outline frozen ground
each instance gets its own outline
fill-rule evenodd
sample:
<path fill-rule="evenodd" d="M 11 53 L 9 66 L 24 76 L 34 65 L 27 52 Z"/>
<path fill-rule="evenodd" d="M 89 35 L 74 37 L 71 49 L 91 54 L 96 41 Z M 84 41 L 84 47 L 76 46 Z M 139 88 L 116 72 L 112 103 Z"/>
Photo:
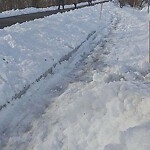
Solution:
<path fill-rule="evenodd" d="M 134 10 L 130 8 L 126 8 L 121 9 L 110 3 L 104 5 L 102 18 L 100 20 L 99 5 L 93 7 L 72 11 L 67 13 L 54 15 L 49 17 L 20 25 L 18 24 L 11 27 L 0 30 L 0 37 L 1 67 L 1 95 L 0 104 L 3 106 L 0 112 L 0 148 L 3 150 L 26 150 L 30 149 L 39 150 L 43 149 L 50 150 L 146 150 L 150 150 L 150 65 L 148 62 L 148 23 L 149 17 L 145 11 Z M 29 87 L 26 91 L 22 93 L 22 96 L 15 99 L 10 98 L 20 91 L 25 85 Z"/>

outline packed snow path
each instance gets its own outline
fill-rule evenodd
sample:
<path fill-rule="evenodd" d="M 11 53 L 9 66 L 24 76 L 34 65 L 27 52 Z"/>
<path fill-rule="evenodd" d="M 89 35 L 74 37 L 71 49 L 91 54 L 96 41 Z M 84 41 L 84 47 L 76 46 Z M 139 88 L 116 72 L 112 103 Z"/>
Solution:
<path fill-rule="evenodd" d="M 106 22 L 105 26 L 96 28 L 89 35 L 72 54 L 64 57 L 67 61 L 63 61 L 53 69 L 53 73 L 31 87 L 27 93 L 12 105 L 1 111 L 0 125 L 0 148 L 6 150 L 25 150 L 32 149 L 39 150 L 43 149 L 50 150 L 118 150 L 149 150 L 150 148 L 150 88 L 150 66 L 147 61 L 148 59 L 146 54 L 147 30 L 144 30 L 146 17 L 144 19 L 142 12 L 134 11 L 129 8 L 120 9 L 110 4 L 106 8 L 110 15 L 107 20 L 104 16 L 99 22 Z M 140 30 L 138 29 L 140 25 Z"/>

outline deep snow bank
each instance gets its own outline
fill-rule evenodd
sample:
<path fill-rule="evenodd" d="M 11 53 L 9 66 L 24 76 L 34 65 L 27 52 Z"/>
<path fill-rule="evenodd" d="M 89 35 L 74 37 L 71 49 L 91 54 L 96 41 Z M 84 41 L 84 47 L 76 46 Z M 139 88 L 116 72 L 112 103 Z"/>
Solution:
<path fill-rule="evenodd" d="M 37 47 L 28 41 L 29 47 L 24 50 L 31 54 L 35 53 L 30 53 L 32 49 L 39 54 L 48 60 L 48 52 L 44 54 L 37 48 L 46 44 L 50 46 L 48 42 L 54 35 L 54 40 L 58 46 L 54 51 L 49 52 L 54 59 L 52 62 L 58 61 L 60 57 L 64 54 L 64 49 L 66 54 L 73 48 L 84 40 L 90 32 L 94 30 L 99 31 L 82 47 L 84 52 L 90 51 L 90 44 L 95 46 L 89 55 L 85 55 L 86 59 L 82 59 L 81 63 L 77 61 L 82 53 L 78 52 L 75 58 L 75 64 L 70 60 L 66 68 L 61 66 L 56 69 L 57 75 L 46 79 L 42 85 L 41 82 L 37 91 L 33 89 L 23 97 L 16 107 L 7 108 L 6 111 L 2 111 L 0 118 L 1 126 L 1 132 L 0 141 L 1 147 L 5 150 L 17 149 L 22 150 L 32 149 L 61 150 L 67 149 L 72 150 L 149 150 L 150 148 L 150 83 L 150 66 L 148 62 L 148 17 L 145 12 L 136 11 L 132 9 L 126 8 L 120 9 L 110 4 L 105 6 L 105 14 L 100 22 L 96 18 L 92 19 L 94 15 L 98 18 L 99 7 L 84 9 L 68 13 L 64 16 L 59 17 L 57 22 L 53 21 L 55 31 L 51 30 L 51 27 L 47 27 L 52 21 L 49 17 L 45 19 L 47 26 L 39 21 L 33 22 L 43 31 L 41 35 L 41 30 L 35 32 L 35 28 L 28 25 L 34 25 L 32 22 L 27 24 L 19 25 L 3 30 L 2 34 L 11 33 L 17 33 L 9 29 L 19 29 L 18 35 L 31 35 L 30 41 L 36 36 L 40 39 Z M 57 88 L 51 90 L 51 84 L 57 83 L 58 90 L 63 88 L 60 80 L 66 81 L 67 85 L 62 94 L 53 98 L 53 90 L 57 91 Z M 46 101 L 53 101 L 44 113 L 40 106 L 44 103 L 47 104 Z M 39 56 L 34 57 L 29 54 L 31 62 L 36 64 L 39 57 L 41 63 L 43 59 Z M 31 80 L 32 74 L 34 71 L 34 64 L 30 69 L 27 77 Z M 61 69 L 62 72 L 72 72 L 60 77 L 60 73 L 57 69 Z M 117 21 L 112 30 L 108 27 L 112 27 L 112 18 Z M 56 25 L 60 28 L 61 33 L 56 35 Z M 13 39 L 8 36 L 6 45 L 15 45 L 7 41 L 8 39 Z M 36 66 L 41 69 L 36 71 L 42 72 L 42 67 Z M 43 37 L 50 37 L 50 39 L 46 39 L 46 43 Z M 51 82 L 50 78 L 57 81 L 59 82 Z M 56 41 L 58 35 L 60 37 L 59 42 Z M 37 114 L 35 122 L 34 118 L 34 113 Z M 31 31 L 26 32 L 28 26 Z M 36 109 L 41 109 L 40 114 Z M 107 36 L 101 36 L 104 32 Z M 17 59 L 18 61 L 20 56 L 16 55 Z M 74 77 L 76 81 L 69 79 Z M 87 12 L 82 15 L 83 10 Z M 70 27 L 71 22 L 75 23 Z M 78 23 L 78 27 L 73 25 Z M 22 50 L 19 54 L 24 54 Z M 88 78 L 92 78 L 89 83 Z M 12 73 L 9 80 L 12 79 Z M 1 80 L 5 82 L 4 77 Z M 4 37 L 0 38 L 4 41 Z M 7 60 L 3 60 L 7 64 Z M 48 32 L 50 30 L 52 34 Z"/>
<path fill-rule="evenodd" d="M 150 95 L 149 93 L 148 86 L 145 85 L 144 84 L 141 91 L 141 84 L 137 84 L 123 81 L 121 82 L 101 83 L 96 81 L 86 86 L 81 83 L 76 83 L 69 86 L 68 90 L 63 94 L 55 100 L 56 100 L 46 113 L 41 119 L 35 123 L 33 129 L 30 133 L 31 137 L 31 141 L 29 145 L 28 149 L 32 148 L 37 150 L 44 149 L 60 150 L 68 148 L 74 150 L 78 149 L 85 150 L 83 149 L 89 150 L 93 149 L 98 150 L 98 149 L 105 150 L 149 150 L 150 146 L 149 142 L 150 136 L 150 126 L 148 121 L 150 109 L 149 111 L 150 104 L 149 99 Z M 25 140 L 29 138 L 29 136 L 25 136 Z"/>
<path fill-rule="evenodd" d="M 73 50 L 84 41 L 85 41 L 89 34 L 90 34 L 98 28 L 102 29 L 110 24 L 111 20 L 111 15 L 107 12 L 104 6 L 105 16 L 102 22 L 99 19 L 99 5 L 96 6 L 72 11 L 67 13 L 59 14 L 26 23 L 21 24 L 17 24 L 11 27 L 6 28 L 0 31 L 0 93 L 0 105 L 4 105 L 8 101 L 17 93 L 21 90 L 26 86 L 30 85 L 34 81 L 54 64 L 58 62 L 61 58 Z"/>
<path fill-rule="evenodd" d="M 93 70 L 93 82 L 87 84 L 87 83 L 80 81 L 69 85 L 66 91 L 60 96 L 54 99 L 54 102 L 40 120 L 36 121 L 30 134 L 31 136 L 32 134 L 31 141 L 28 146 L 29 149 L 44 149 L 61 150 L 65 149 L 78 150 L 76 149 L 85 150 L 149 150 L 150 148 L 150 90 L 150 65 L 148 62 L 148 49 L 147 45 L 148 37 L 148 31 L 147 24 L 148 16 L 144 13 L 127 8 L 121 10 L 113 7 L 113 11 L 120 19 L 119 23 L 112 32 L 110 37 L 105 39 L 107 41 L 103 48 L 100 45 L 96 47 L 92 54 L 88 57 L 84 64 L 89 64 L 93 60 L 97 65 L 95 70 Z M 29 138 L 28 133 L 24 138 Z"/>

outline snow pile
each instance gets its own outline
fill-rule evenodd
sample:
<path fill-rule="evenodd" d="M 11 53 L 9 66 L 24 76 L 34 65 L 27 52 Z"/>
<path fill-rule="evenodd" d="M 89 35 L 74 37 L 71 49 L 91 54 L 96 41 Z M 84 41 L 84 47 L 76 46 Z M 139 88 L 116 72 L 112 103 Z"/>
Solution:
<path fill-rule="evenodd" d="M 14 16 L 26 14 L 34 13 L 46 11 L 56 10 L 58 8 L 55 6 L 47 8 L 36 8 L 32 7 L 23 9 L 18 9 L 14 10 L 14 9 L 2 12 L 1 14 L 0 12 L 0 18 L 2 18 Z"/>
<path fill-rule="evenodd" d="M 111 21 L 110 16 L 106 11 L 106 21 L 103 21 L 100 25 L 99 14 L 99 5 L 94 7 L 81 9 L 80 11 L 77 10 L 62 14 L 58 14 L 31 22 L 19 25 L 19 24 L 0 30 L 0 66 L 1 64 L 0 73 L 0 105 L 6 104 L 4 103 L 10 100 L 12 96 L 13 96 L 25 87 L 26 87 L 32 83 L 40 76 L 51 67 L 56 63 L 64 56 L 75 49 L 77 47 L 95 30 L 98 28 L 102 29 L 106 26 L 110 24 Z"/>
<path fill-rule="evenodd" d="M 105 84 L 99 83 L 94 82 L 86 86 L 80 83 L 76 83 L 69 86 L 68 90 L 56 100 L 46 113 L 41 120 L 34 124 L 32 131 L 30 133 L 31 137 L 31 141 L 30 145 L 28 149 L 32 148 L 37 150 L 44 149 L 60 150 L 61 149 L 70 149 L 74 150 L 78 149 L 85 150 L 97 149 L 106 150 L 148 150 L 150 147 L 149 141 L 150 139 L 150 127 L 149 122 L 145 123 L 145 121 L 149 120 L 150 106 L 149 98 L 150 96 L 148 88 L 143 86 L 142 92 L 140 84 L 133 84 L 124 82 L 104 83 Z M 25 138 L 28 139 L 29 135 Z"/>
<path fill-rule="evenodd" d="M 3 67 L 1 68 L 1 86 L 3 90 L 5 85 L 8 90 L 10 85 L 15 89 L 24 83 L 30 83 L 53 64 L 57 62 L 71 51 L 77 49 L 70 59 L 57 66 L 54 70 L 54 74 L 48 77 L 36 84 L 22 97 L 10 107 L 6 107 L 5 111 L 1 111 L 0 125 L 1 140 L 0 147 L 5 150 L 17 149 L 22 150 L 29 150 L 27 149 L 39 150 L 43 149 L 48 150 L 135 150 L 150 150 L 150 144 L 150 65 L 148 62 L 148 15 L 143 11 L 134 10 L 126 7 L 121 9 L 110 3 L 104 6 L 103 15 L 101 20 L 99 20 L 99 14 L 100 6 L 82 9 L 63 14 L 59 14 L 36 21 L 13 26 L 0 31 L 0 45 L 3 45 L 4 49 L 1 54 L 2 58 L 1 62 Z M 2 93 L 3 98 L 0 102 L 2 104 L 7 101 Z M 6 65 L 10 65 L 6 72 Z M 48 107 L 48 101 L 52 103 Z M 6 96 L 11 96 L 8 92 Z"/>
<path fill-rule="evenodd" d="M 55 98 L 53 103 L 42 117 L 41 120 L 34 123 L 33 130 L 29 133 L 32 135 L 30 144 L 29 144 L 28 149 L 49 149 L 56 150 L 65 149 L 78 150 L 76 149 L 85 150 L 99 150 L 97 149 L 106 150 L 149 150 L 150 148 L 150 91 L 150 66 L 148 62 L 147 51 L 147 45 L 146 43 L 148 38 L 146 25 L 148 24 L 142 21 L 148 17 L 143 18 L 141 12 L 132 10 L 128 8 L 125 8 L 119 12 L 117 8 L 112 8 L 120 19 L 116 25 L 116 29 L 113 30 L 110 37 L 106 38 L 106 45 L 98 45 L 92 54 L 88 56 L 88 59 L 84 62 L 85 66 L 91 62 L 91 60 L 98 61 L 95 65 L 97 65 L 96 70 L 93 70 L 93 82 L 89 83 L 85 83 L 81 81 L 76 83 L 70 84 L 66 91 L 62 95 L 57 98 Z M 25 138 L 29 137 L 27 133 Z"/>

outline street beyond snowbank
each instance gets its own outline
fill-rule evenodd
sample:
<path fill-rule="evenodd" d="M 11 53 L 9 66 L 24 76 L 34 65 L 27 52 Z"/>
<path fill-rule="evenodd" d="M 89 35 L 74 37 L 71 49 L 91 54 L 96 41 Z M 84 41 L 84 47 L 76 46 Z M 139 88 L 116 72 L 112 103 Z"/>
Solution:
<path fill-rule="evenodd" d="M 2 28 L 7 27 L 13 25 L 17 23 L 21 23 L 34 20 L 36 19 L 43 18 L 47 16 L 53 15 L 58 13 L 62 13 L 70 11 L 76 9 L 80 9 L 84 7 L 88 7 L 90 6 L 86 3 L 81 3 L 79 4 L 78 4 L 77 8 L 76 8 L 72 5 L 68 5 L 64 7 L 66 8 L 64 9 L 57 10 L 59 9 L 55 6 L 47 8 L 38 8 L 40 9 L 32 8 L 28 8 L 21 10 L 12 10 L 0 13 L 0 17 L 3 17 L 1 18 L 0 19 L 0 29 L 4 29 Z M 106 1 L 102 1 L 98 2 L 100 1 L 95 2 L 92 4 L 93 6 L 98 4 L 108 2 L 107 0 Z M 16 16 L 11 16 L 14 15 Z"/>

